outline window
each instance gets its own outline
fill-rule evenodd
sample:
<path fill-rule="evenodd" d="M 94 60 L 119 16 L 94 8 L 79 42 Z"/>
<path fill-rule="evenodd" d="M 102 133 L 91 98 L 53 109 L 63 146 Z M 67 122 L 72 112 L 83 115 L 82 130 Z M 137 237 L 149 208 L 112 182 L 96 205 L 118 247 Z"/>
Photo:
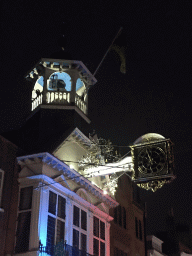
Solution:
<path fill-rule="evenodd" d="M 18 218 L 17 228 L 16 237 L 16 243 L 15 252 L 17 253 L 24 252 L 28 251 L 29 244 L 30 226 L 31 216 L 32 200 L 33 188 L 32 186 L 30 187 L 21 188 L 20 193 L 19 211 Z"/>
<path fill-rule="evenodd" d="M 138 220 L 135 216 L 135 227 L 136 237 L 140 239 L 141 241 L 142 239 L 142 224 L 140 220 L 138 222 Z"/>
<path fill-rule="evenodd" d="M 140 219 L 139 222 L 139 239 L 142 240 L 142 225 Z"/>
<path fill-rule="evenodd" d="M 1 206 L 1 202 L 2 196 L 3 186 L 4 172 L 4 171 L 0 169 L 0 208 Z"/>
<path fill-rule="evenodd" d="M 126 229 L 126 212 L 125 208 L 119 205 L 119 206 L 114 209 L 114 222 L 120 226 Z"/>
<path fill-rule="evenodd" d="M 81 250 L 85 252 L 87 251 L 87 212 L 86 212 L 83 210 L 74 205 L 73 208 L 73 247 L 79 250 Z"/>
<path fill-rule="evenodd" d="M 105 256 L 105 223 L 94 216 L 93 221 L 93 254 L 96 256 Z"/>
<path fill-rule="evenodd" d="M 49 199 L 48 212 L 47 231 L 47 250 L 49 253 L 53 253 L 53 245 L 54 245 L 65 239 L 65 215 L 66 199 L 63 197 L 51 191 L 49 191 Z"/>
<path fill-rule="evenodd" d="M 135 218 L 135 228 L 136 236 L 138 239 L 138 221 L 136 217 Z"/>

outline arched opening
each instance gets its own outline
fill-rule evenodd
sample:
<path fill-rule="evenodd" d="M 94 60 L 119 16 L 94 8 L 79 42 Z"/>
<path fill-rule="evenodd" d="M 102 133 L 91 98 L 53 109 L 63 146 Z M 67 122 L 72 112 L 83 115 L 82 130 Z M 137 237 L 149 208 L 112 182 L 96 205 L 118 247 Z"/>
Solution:
<path fill-rule="evenodd" d="M 47 82 L 47 87 L 49 91 L 71 91 L 71 79 L 70 75 L 64 72 L 54 72 L 49 78 Z"/>

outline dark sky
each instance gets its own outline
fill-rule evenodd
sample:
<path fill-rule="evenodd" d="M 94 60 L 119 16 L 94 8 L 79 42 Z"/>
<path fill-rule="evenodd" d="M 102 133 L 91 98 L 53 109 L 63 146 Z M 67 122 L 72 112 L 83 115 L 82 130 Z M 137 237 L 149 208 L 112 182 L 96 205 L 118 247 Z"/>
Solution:
<path fill-rule="evenodd" d="M 57 41 L 60 36 L 60 25 L 62 21 L 67 21 L 68 27 L 67 35 L 68 49 L 74 59 L 82 60 L 91 72 L 94 72 L 121 25 L 127 41 L 127 73 L 122 75 L 119 71 L 119 65 L 112 53 L 108 54 L 96 76 L 98 83 L 90 89 L 89 100 L 89 115 L 92 122 L 92 126 L 101 137 L 109 139 L 115 144 L 121 146 L 131 145 L 137 138 L 146 133 L 152 132 L 161 134 L 175 143 L 175 171 L 178 178 L 171 184 L 154 193 L 141 193 L 143 200 L 148 201 L 148 233 L 154 233 L 162 228 L 165 214 L 170 207 L 174 208 L 175 217 L 178 222 L 184 222 L 192 226 L 191 201 L 192 195 L 191 186 L 192 182 L 191 165 L 192 152 L 191 139 L 192 132 L 191 125 L 191 99 L 192 95 L 191 86 L 192 82 L 191 61 L 191 33 L 192 22 L 191 17 L 192 1 L 170 1 L 166 0 L 146 1 L 129 1 L 125 0 L 117 1 L 83 1 L 74 0 L 68 1 L 29 1 L 19 0 L 17 1 L 4 1 L 1 5 L 2 9 L 1 16 L 1 86 L 0 99 L 1 109 L 0 114 L 1 122 L 0 131 L 5 131 L 16 128 L 22 124 L 30 111 L 30 103 L 31 91 L 23 82 L 23 77 L 32 66 L 42 57 L 50 57 L 51 53 L 58 51 Z"/>

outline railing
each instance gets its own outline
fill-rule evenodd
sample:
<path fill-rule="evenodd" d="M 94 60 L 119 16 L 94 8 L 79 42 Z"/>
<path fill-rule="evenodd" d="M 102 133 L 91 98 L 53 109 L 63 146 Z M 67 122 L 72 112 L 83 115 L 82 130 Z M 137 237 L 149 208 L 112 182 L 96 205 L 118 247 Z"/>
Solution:
<path fill-rule="evenodd" d="M 41 93 L 40 95 L 35 98 L 32 102 L 32 111 L 36 108 L 41 104 L 42 104 L 42 97 L 43 97 Z"/>
<path fill-rule="evenodd" d="M 87 105 L 86 104 L 78 94 L 76 94 L 75 99 L 75 104 L 80 110 L 86 114 L 87 109 Z"/>
<path fill-rule="evenodd" d="M 50 104 L 54 104 L 58 105 L 63 104 L 70 103 L 70 92 L 64 92 L 50 91 L 46 93 L 46 103 Z M 75 104 L 82 112 L 86 114 L 87 112 L 87 106 L 86 102 L 82 99 L 82 97 L 77 94 L 75 96 Z M 42 100 L 43 96 L 41 93 L 39 96 L 35 98 L 32 102 L 32 111 L 37 108 L 41 103 L 42 105 Z"/>
<path fill-rule="evenodd" d="M 51 256 L 56 255 L 74 256 L 92 256 L 92 255 L 82 250 L 79 250 L 78 248 L 65 244 L 64 245 L 62 249 L 59 245 L 58 249 L 56 244 L 56 246 L 52 245 L 53 246 L 40 246 L 39 250 L 40 254 L 38 255 L 42 256 L 47 255 Z"/>
<path fill-rule="evenodd" d="M 47 92 L 47 96 L 46 94 L 47 97 L 46 102 L 49 103 L 59 104 L 63 104 L 67 102 L 70 103 L 70 92 L 57 92 L 51 91 L 53 92 Z"/>

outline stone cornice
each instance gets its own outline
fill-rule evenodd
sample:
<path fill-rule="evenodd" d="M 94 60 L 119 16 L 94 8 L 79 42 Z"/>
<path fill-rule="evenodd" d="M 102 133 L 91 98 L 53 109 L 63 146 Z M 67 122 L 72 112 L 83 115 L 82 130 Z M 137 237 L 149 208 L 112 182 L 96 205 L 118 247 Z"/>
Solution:
<path fill-rule="evenodd" d="M 109 196 L 104 194 L 102 190 L 95 186 L 87 179 L 76 171 L 72 169 L 67 165 L 63 162 L 52 155 L 46 152 L 42 153 L 30 155 L 25 156 L 17 157 L 18 164 L 22 166 L 24 166 L 28 164 L 26 163 L 33 162 L 41 162 L 45 163 L 53 168 L 59 170 L 57 171 L 62 171 L 65 176 L 70 179 L 81 185 L 83 187 L 88 191 L 105 203 L 109 205 L 110 207 L 114 207 L 118 206 L 118 202 L 117 202 Z"/>

